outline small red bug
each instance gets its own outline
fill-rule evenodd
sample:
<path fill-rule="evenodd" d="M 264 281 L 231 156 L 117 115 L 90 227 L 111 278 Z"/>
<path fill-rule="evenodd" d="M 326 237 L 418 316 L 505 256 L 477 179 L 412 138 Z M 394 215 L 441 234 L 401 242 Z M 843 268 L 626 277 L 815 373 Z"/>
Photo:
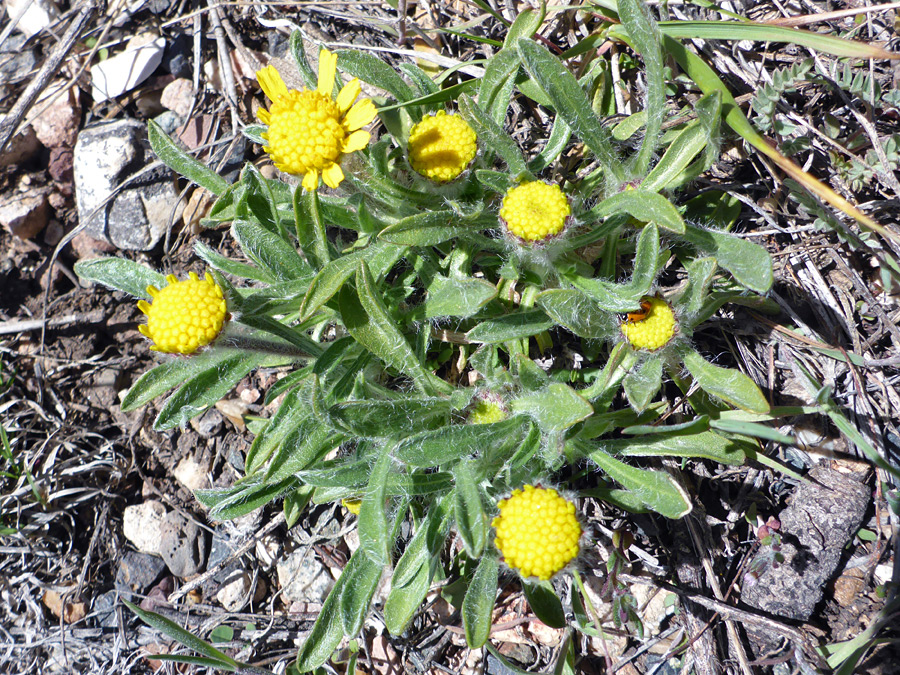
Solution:
<path fill-rule="evenodd" d="M 642 321 L 647 318 L 652 309 L 652 305 L 649 298 L 645 298 L 640 301 L 640 311 L 632 312 L 627 313 L 627 322 L 632 323 Z"/>

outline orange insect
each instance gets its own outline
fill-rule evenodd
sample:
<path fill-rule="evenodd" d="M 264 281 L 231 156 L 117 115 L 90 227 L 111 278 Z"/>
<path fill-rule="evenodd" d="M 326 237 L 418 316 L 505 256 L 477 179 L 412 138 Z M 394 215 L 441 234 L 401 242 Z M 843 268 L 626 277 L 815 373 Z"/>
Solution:
<path fill-rule="evenodd" d="M 648 298 L 643 298 L 640 302 L 640 311 L 632 312 L 627 313 L 627 322 L 632 323 L 642 321 L 647 318 L 651 311 L 652 305 Z"/>

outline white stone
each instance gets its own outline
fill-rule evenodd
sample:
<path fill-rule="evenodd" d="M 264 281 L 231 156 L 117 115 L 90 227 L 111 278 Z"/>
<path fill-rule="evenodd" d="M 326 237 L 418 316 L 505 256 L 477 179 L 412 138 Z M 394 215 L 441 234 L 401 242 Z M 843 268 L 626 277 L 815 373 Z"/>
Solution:
<path fill-rule="evenodd" d="M 249 599 L 249 595 L 252 581 L 250 575 L 245 571 L 237 571 L 225 581 L 216 596 L 217 601 L 228 611 L 235 612 L 241 609 Z"/>
<path fill-rule="evenodd" d="M 154 500 L 149 500 L 140 504 L 126 507 L 123 516 L 123 534 L 140 552 L 156 555 L 160 555 L 160 546 L 162 534 L 162 524 L 166 514 L 166 510 L 162 503 Z"/>
<path fill-rule="evenodd" d="M 187 488 L 192 491 L 208 488 L 209 482 L 207 474 L 208 466 L 200 463 L 192 456 L 188 456 L 181 460 L 174 470 L 173 473 L 176 479 Z"/>
<path fill-rule="evenodd" d="M 128 250 L 148 250 L 154 247 L 165 234 L 171 216 L 176 221 L 180 216 L 184 206 L 167 171 L 137 186 L 119 190 L 118 186 L 134 171 L 134 167 L 149 163 L 142 148 L 147 135 L 144 125 L 136 120 L 124 119 L 92 126 L 81 130 L 74 151 L 73 168 L 79 219 L 91 236 L 111 243 L 118 248 Z"/>
<path fill-rule="evenodd" d="M 24 13 L 19 20 L 15 27 L 30 38 L 49 26 L 60 16 L 55 4 L 49 0 L 5 0 L 9 20 L 15 19 L 24 9 Z"/>
<path fill-rule="evenodd" d="M 135 48 L 128 49 L 106 60 L 92 66 L 92 95 L 95 103 L 116 97 L 134 88 L 148 78 L 161 63 L 166 43 L 165 38 L 159 37 L 150 42 Z"/>
<path fill-rule="evenodd" d="M 277 573 L 280 586 L 283 590 L 282 597 L 286 603 L 296 602 L 323 603 L 334 583 L 332 578 L 327 568 L 315 558 L 313 552 L 302 549 L 291 554 L 277 564 Z"/>

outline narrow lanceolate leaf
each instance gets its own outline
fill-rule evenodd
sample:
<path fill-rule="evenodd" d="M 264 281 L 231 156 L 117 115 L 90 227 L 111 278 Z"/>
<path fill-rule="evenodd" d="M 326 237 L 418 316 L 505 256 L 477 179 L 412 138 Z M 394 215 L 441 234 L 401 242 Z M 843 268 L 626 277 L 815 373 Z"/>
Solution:
<path fill-rule="evenodd" d="M 313 417 L 306 417 L 290 430 L 279 446 L 269 466 L 266 476 L 266 481 L 281 481 L 305 469 L 331 449 L 339 445 L 343 439 L 341 435 L 334 433 L 330 428 Z"/>
<path fill-rule="evenodd" d="M 391 94 L 400 102 L 410 101 L 416 97 L 415 93 L 397 72 L 382 59 L 370 54 L 356 50 L 337 50 L 339 69 L 363 81 L 373 85 Z"/>
<path fill-rule="evenodd" d="M 196 357 L 174 359 L 160 364 L 143 374 L 129 390 L 122 401 L 121 407 L 124 412 L 134 410 L 166 392 L 198 373 L 213 367 L 231 356 L 228 352 L 220 351 L 207 351 Z"/>
<path fill-rule="evenodd" d="M 479 229 L 483 229 L 485 225 L 479 225 L 477 221 L 465 222 L 456 211 L 449 210 L 429 211 L 404 218 L 382 230 L 378 236 L 379 240 L 402 246 L 433 246 Z"/>
<path fill-rule="evenodd" d="M 158 430 L 170 429 L 180 425 L 201 414 L 220 400 L 246 375 L 260 364 L 259 354 L 249 353 L 247 354 L 232 354 L 218 364 L 193 376 L 178 389 L 167 401 L 154 423 L 154 428 Z"/>
<path fill-rule="evenodd" d="M 498 125 L 502 125 L 505 119 L 520 64 L 518 52 L 512 46 L 504 48 L 487 62 L 484 75 L 481 80 L 478 95 L 478 104 Z"/>
<path fill-rule="evenodd" d="M 684 348 L 681 355 L 685 365 L 692 376 L 704 391 L 737 407 L 751 412 L 764 413 L 769 412 L 770 407 L 765 397 L 757 385 L 747 376 L 737 370 L 715 366 L 704 359 L 701 355 L 691 348 Z"/>
<path fill-rule="evenodd" d="M 290 431 L 297 427 L 310 414 L 308 402 L 300 390 L 295 389 L 289 392 L 282 401 L 274 415 L 259 434 L 255 437 L 247 454 L 245 463 L 247 475 L 251 475 L 269 459 Z"/>
<path fill-rule="evenodd" d="M 492 555 L 485 555 L 481 560 L 464 597 L 462 608 L 462 613 L 467 643 L 470 648 L 477 649 L 484 645 L 489 636 L 492 623 L 491 617 L 497 591 L 499 571 L 499 561 Z"/>
<path fill-rule="evenodd" d="M 688 514 L 692 508 L 689 496 L 673 477 L 662 471 L 633 467 L 614 458 L 603 449 L 584 448 L 583 444 L 579 444 L 585 455 L 599 466 L 608 476 L 639 497 L 647 507 L 669 518 L 678 519 Z"/>
<path fill-rule="evenodd" d="M 144 610 L 128 601 L 123 599 L 124 604 L 147 624 L 192 650 L 201 654 L 217 662 L 218 667 L 234 672 L 240 664 L 228 655 L 202 640 L 183 628 L 178 624 L 156 613 Z"/>
<path fill-rule="evenodd" d="M 649 435 L 643 434 L 630 438 L 616 439 L 602 442 L 603 449 L 609 453 L 619 456 L 627 456 L 644 457 L 648 456 L 697 458 L 710 459 L 722 464 L 739 465 L 745 461 L 747 454 L 753 452 L 756 444 L 736 438 L 729 438 L 724 435 L 705 430 L 697 432 L 689 427 L 683 430 Z M 698 426 L 703 429 L 706 423 Z"/>
<path fill-rule="evenodd" d="M 623 381 L 623 387 L 630 404 L 638 412 L 643 412 L 649 405 L 661 387 L 662 377 L 662 359 L 650 357 L 632 371 L 626 375 Z"/>
<path fill-rule="evenodd" d="M 652 222 L 665 229 L 677 234 L 682 234 L 685 230 L 685 224 L 678 210 L 671 202 L 661 195 L 644 189 L 626 189 L 609 197 L 592 209 L 590 213 L 600 217 L 604 217 L 620 213 L 627 213 L 638 220 L 644 222 Z"/>
<path fill-rule="evenodd" d="M 508 167 L 510 174 L 517 180 L 530 176 L 524 157 L 514 141 L 480 106 L 467 96 L 461 96 L 459 100 L 459 111 L 476 133 L 480 144 L 486 151 L 495 153 Z"/>
<path fill-rule="evenodd" d="M 560 600 L 554 591 L 552 585 L 547 581 L 534 582 L 524 581 L 522 587 L 529 606 L 538 618 L 549 627 L 560 629 L 566 626 L 565 614 Z"/>
<path fill-rule="evenodd" d="M 751 40 L 761 42 L 782 42 L 801 45 L 836 56 L 869 59 L 900 59 L 900 54 L 886 50 L 878 45 L 860 41 L 855 41 L 806 30 L 777 26 L 770 23 L 742 21 L 725 22 L 721 21 L 680 21 L 662 21 L 659 25 L 661 32 L 671 38 L 740 40 Z"/>
<path fill-rule="evenodd" d="M 501 453 L 503 448 L 515 447 L 524 437 L 531 425 L 525 417 L 513 417 L 501 422 L 477 425 L 456 425 L 446 426 L 436 430 L 423 432 L 404 438 L 394 451 L 397 458 L 413 466 L 428 467 L 450 463 L 468 455 Z"/>
<path fill-rule="evenodd" d="M 388 538 L 388 526 L 385 508 L 385 488 L 393 460 L 390 451 L 390 446 L 386 444 L 374 466 L 363 498 L 359 516 L 358 529 L 361 548 L 365 551 L 367 557 L 374 563 L 383 568 L 388 564 L 390 545 Z"/>
<path fill-rule="evenodd" d="M 516 44 L 524 66 L 533 80 L 551 101 L 558 114 L 565 120 L 572 130 L 598 158 L 609 175 L 619 182 L 625 178 L 621 163 L 603 126 L 601 121 L 594 113 L 587 97 L 573 74 L 568 71 L 559 60 L 540 45 L 527 39 L 520 39 Z"/>
<path fill-rule="evenodd" d="M 594 411 L 593 406 L 567 385 L 560 383 L 552 383 L 545 390 L 518 398 L 511 403 L 511 409 L 515 412 L 530 415 L 544 432 L 554 432 L 563 431 L 588 418 Z"/>
<path fill-rule="evenodd" d="M 300 310 L 301 321 L 308 319 L 337 293 L 348 279 L 356 273 L 360 260 L 366 260 L 371 268 L 390 269 L 405 252 L 404 248 L 385 242 L 376 242 L 361 250 L 349 253 L 326 264 L 313 279 L 303 300 Z"/>
<path fill-rule="evenodd" d="M 419 361 L 411 347 L 388 312 L 375 285 L 374 280 L 365 261 L 361 261 L 356 275 L 357 285 L 356 293 L 350 288 L 345 288 L 341 293 L 339 305 L 344 325 L 357 341 L 390 366 L 411 377 L 420 390 L 435 389 L 447 391 L 450 387 L 431 374 Z"/>
<path fill-rule="evenodd" d="M 686 127 L 667 148 L 665 153 L 658 163 L 641 183 L 641 189 L 646 191 L 657 192 L 665 188 L 678 178 L 694 159 L 707 145 L 710 139 L 707 130 L 698 122 L 694 122 Z"/>
<path fill-rule="evenodd" d="M 241 278 L 250 279 L 267 283 L 273 283 L 276 279 L 268 272 L 249 264 L 234 260 L 219 253 L 202 242 L 198 240 L 194 243 L 195 254 L 214 268 L 226 274 Z"/>
<path fill-rule="evenodd" d="M 352 582 L 344 586 L 341 594 L 340 607 L 341 621 L 344 634 L 351 637 L 358 634 L 367 615 L 372 599 L 384 572 L 384 566 L 373 561 L 366 556 L 360 556 L 358 569 L 351 570 L 353 577 Z M 347 567 L 343 573 L 347 574 Z"/>
<path fill-rule="evenodd" d="M 311 276 L 312 270 L 304 259 L 281 237 L 255 223 L 248 221 L 235 220 L 232 225 L 232 234 L 246 255 L 260 267 L 270 274 L 276 281 L 288 281 Z"/>
<path fill-rule="evenodd" d="M 160 289 L 167 284 L 165 276 L 137 263 L 120 258 L 102 258 L 91 260 L 79 261 L 74 265 L 74 270 L 79 277 L 129 294 L 135 297 L 149 300 L 153 299 L 146 289 L 150 284 Z"/>
<path fill-rule="evenodd" d="M 365 575 L 367 566 L 372 564 L 361 549 L 357 549 L 349 561 L 326 599 L 311 631 L 298 653 L 296 667 L 299 672 L 304 673 L 314 670 L 325 663 L 334 652 L 344 635 L 341 607 L 342 596 L 347 589 L 356 585 Z"/>
<path fill-rule="evenodd" d="M 738 282 L 754 291 L 765 293 L 771 288 L 773 281 L 772 261 L 767 251 L 762 247 L 754 243 L 717 230 L 706 230 L 693 225 L 687 225 L 684 235 L 685 239 L 699 250 L 713 256 L 720 266 L 728 270 Z"/>
<path fill-rule="evenodd" d="M 428 295 L 425 301 L 425 314 L 426 318 L 448 317 L 453 316 L 465 318 L 474 314 L 482 307 L 495 298 L 498 293 L 497 288 L 487 280 L 463 276 L 457 276 L 445 277 L 437 274 L 428 285 L 427 289 Z"/>
<path fill-rule="evenodd" d="M 636 308 L 641 297 L 648 294 L 656 277 L 660 256 L 660 244 L 658 228 L 653 223 L 643 226 L 635 253 L 634 269 L 631 280 L 626 284 L 616 284 L 600 279 L 587 279 L 577 276 L 572 276 L 567 279 L 603 309 L 613 312 L 627 312 Z"/>
<path fill-rule="evenodd" d="M 456 486 L 454 493 L 454 511 L 456 522 L 456 526 L 468 555 L 473 559 L 480 557 L 484 549 L 487 536 L 487 518 L 473 469 L 470 462 L 462 461 L 455 468 L 453 473 Z"/>
<path fill-rule="evenodd" d="M 432 429 L 445 425 L 448 421 L 451 410 L 450 400 L 443 398 L 429 398 L 417 399 L 406 398 L 397 400 L 383 401 L 371 400 L 349 401 L 338 404 L 329 409 L 329 415 L 332 421 L 354 436 L 365 438 L 397 436 L 398 430 L 406 427 L 410 420 L 415 420 L 418 430 Z"/>
<path fill-rule="evenodd" d="M 619 0 L 617 4 L 618 13 L 632 40 L 635 47 L 643 59 L 647 87 L 645 108 L 647 115 L 645 134 L 638 152 L 633 161 L 633 167 L 637 175 L 645 175 L 652 155 L 657 146 L 662 123 L 665 113 L 665 82 L 659 29 L 646 4 L 641 0 Z"/>
<path fill-rule="evenodd" d="M 496 344 L 518 339 L 531 337 L 552 327 L 554 322 L 543 312 L 539 310 L 517 312 L 495 319 L 485 321 L 472 328 L 466 335 L 467 339 L 473 342 Z"/>
<path fill-rule="evenodd" d="M 423 601 L 441 561 L 440 551 L 444 544 L 451 520 L 448 514 L 451 510 L 450 496 L 446 495 L 437 502 L 435 506 L 427 511 L 416 533 L 398 562 L 391 580 L 391 591 L 385 603 L 384 612 L 385 623 L 391 634 L 398 635 L 403 632 L 415 613 L 421 609 Z"/>
<path fill-rule="evenodd" d="M 148 124 L 148 135 L 150 144 L 154 152 L 160 160 L 175 172 L 218 196 L 224 193 L 229 187 L 227 182 L 215 172 L 180 149 L 165 133 L 155 121 L 150 120 Z"/>
<path fill-rule="evenodd" d="M 551 289 L 542 293 L 538 296 L 537 303 L 555 322 L 578 336 L 588 338 L 606 338 L 615 327 L 608 313 L 597 311 L 597 307 L 587 295 L 580 291 L 572 289 Z"/>

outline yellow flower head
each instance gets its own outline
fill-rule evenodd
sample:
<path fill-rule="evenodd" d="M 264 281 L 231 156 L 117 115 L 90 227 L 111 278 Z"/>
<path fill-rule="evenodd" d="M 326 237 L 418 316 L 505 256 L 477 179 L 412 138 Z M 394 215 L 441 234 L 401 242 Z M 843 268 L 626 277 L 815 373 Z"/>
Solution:
<path fill-rule="evenodd" d="M 500 515 L 493 519 L 492 524 L 496 531 L 495 543 L 508 566 L 519 571 L 523 577 L 536 577 L 542 580 L 551 578 L 577 556 L 582 529 L 576 517 L 574 504 L 562 497 L 553 489 L 525 485 L 523 490 L 514 490 L 510 497 L 499 502 Z"/>
<path fill-rule="evenodd" d="M 139 331 L 155 343 L 150 349 L 165 353 L 192 354 L 200 348 L 209 344 L 220 334 L 228 315 L 222 289 L 207 271 L 204 280 L 191 271 L 189 279 L 180 281 L 173 275 L 167 275 L 168 285 L 161 290 L 151 285 L 146 288 L 153 299 L 151 304 L 143 300 L 138 302 L 138 307 L 148 318 L 148 324 L 139 326 Z"/>
<path fill-rule="evenodd" d="M 289 174 L 303 176 L 302 186 L 308 190 L 317 190 L 320 175 L 328 187 L 337 187 L 344 177 L 340 164 L 341 156 L 365 148 L 370 139 L 370 133 L 360 130 L 376 117 L 376 109 L 370 98 L 354 102 L 361 92 L 360 82 L 356 77 L 342 88 L 335 101 L 332 96 L 336 73 L 337 56 L 322 48 L 319 59 L 318 85 L 316 90 L 289 90 L 278 72 L 272 65 L 257 72 L 257 80 L 272 104 L 269 110 L 262 108 L 257 113 L 260 121 L 269 127 L 262 136 L 269 144 L 263 148 L 271 157 L 277 168 Z"/>
<path fill-rule="evenodd" d="M 449 182 L 461 174 L 475 157 L 477 150 L 476 133 L 460 115 L 447 115 L 445 111 L 440 111 L 436 114 L 426 117 L 412 128 L 408 143 L 408 149 L 410 164 L 416 172 L 437 183 Z"/>
<path fill-rule="evenodd" d="M 490 396 L 478 399 L 470 411 L 468 417 L 468 424 L 488 424 L 502 421 L 508 417 L 508 413 L 499 397 L 494 397 Z"/>
<path fill-rule="evenodd" d="M 570 206 L 566 196 L 558 185 L 552 185 L 539 181 L 524 183 L 509 190 L 504 197 L 499 214 L 510 233 L 527 242 L 541 241 L 556 235 L 562 231 L 571 212 Z"/>
<path fill-rule="evenodd" d="M 630 344 L 636 349 L 654 351 L 668 344 L 675 334 L 677 326 L 677 322 L 673 311 L 669 304 L 660 298 L 650 297 L 645 296 L 641 301 L 641 311 L 627 315 L 628 319 L 621 324 L 621 331 Z"/>

